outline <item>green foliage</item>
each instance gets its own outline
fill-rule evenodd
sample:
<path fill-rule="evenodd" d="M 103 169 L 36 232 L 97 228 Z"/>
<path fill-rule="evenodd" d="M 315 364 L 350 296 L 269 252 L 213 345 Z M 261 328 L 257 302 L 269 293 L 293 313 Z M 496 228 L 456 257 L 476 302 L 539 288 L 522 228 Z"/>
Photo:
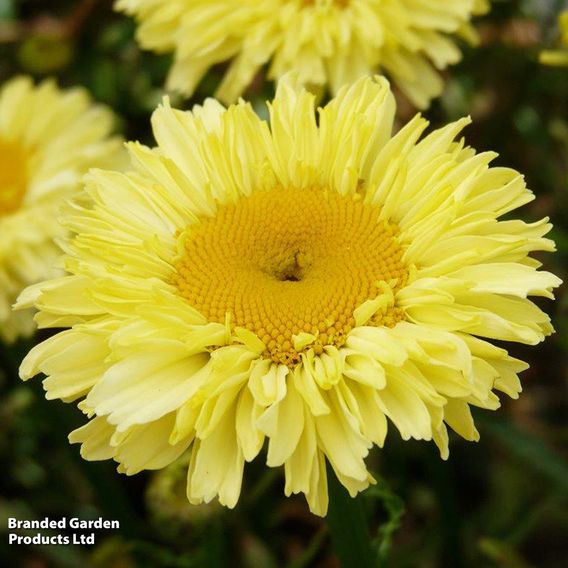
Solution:
<path fill-rule="evenodd" d="M 374 500 L 378 500 L 386 512 L 387 516 L 379 525 L 377 533 L 374 542 L 380 563 L 386 562 L 389 556 L 393 543 L 393 538 L 396 531 L 402 526 L 402 519 L 405 512 L 405 508 L 404 501 L 397 495 L 392 490 L 389 486 L 387 481 L 376 473 L 372 473 L 377 483 L 369 488 L 365 493 L 365 497 L 371 501 L 371 505 L 375 508 Z"/>
<path fill-rule="evenodd" d="M 523 468 L 530 468 L 542 475 L 545 481 L 551 488 L 555 488 L 568 498 L 568 462 L 549 446 L 542 437 L 521 429 L 513 423 L 491 416 L 484 416 L 477 420 L 483 429 L 496 438 L 501 445 L 509 451 L 514 458 L 518 459 Z"/>

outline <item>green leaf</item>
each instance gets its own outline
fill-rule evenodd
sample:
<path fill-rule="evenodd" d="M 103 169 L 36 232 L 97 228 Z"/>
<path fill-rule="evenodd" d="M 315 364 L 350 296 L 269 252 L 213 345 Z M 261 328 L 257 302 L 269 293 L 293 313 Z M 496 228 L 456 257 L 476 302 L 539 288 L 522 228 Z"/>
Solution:
<path fill-rule="evenodd" d="M 333 547 L 338 557 L 342 568 L 376 568 L 378 563 L 369 532 L 367 520 L 361 496 L 352 498 L 337 478 L 332 468 L 328 464 L 329 502 L 329 509 L 326 519 L 330 533 Z"/>
<path fill-rule="evenodd" d="M 479 543 L 479 547 L 485 556 L 495 562 L 500 566 L 508 568 L 531 568 L 531 565 L 524 560 L 517 551 L 507 544 L 496 539 L 484 538 Z"/>
<path fill-rule="evenodd" d="M 494 417 L 479 414 L 476 419 L 481 428 L 486 431 L 496 439 L 514 455 L 528 466 L 543 475 L 563 493 L 568 495 L 568 462 L 562 457 L 540 437 L 523 430 L 513 423 Z"/>
<path fill-rule="evenodd" d="M 9 21 L 14 19 L 16 15 L 15 10 L 15 5 L 14 0 L 0 0 L 0 21 Z"/>

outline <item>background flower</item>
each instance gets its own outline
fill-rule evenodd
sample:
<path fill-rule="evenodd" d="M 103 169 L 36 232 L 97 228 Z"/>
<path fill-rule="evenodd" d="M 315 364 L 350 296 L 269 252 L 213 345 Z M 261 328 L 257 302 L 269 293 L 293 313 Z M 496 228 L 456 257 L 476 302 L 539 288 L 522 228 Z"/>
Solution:
<path fill-rule="evenodd" d="M 568 9 L 559 16 L 558 21 L 561 35 L 560 37 L 560 41 L 564 49 L 556 50 L 545 50 L 540 55 L 540 62 L 547 65 L 562 66 L 568 65 L 568 39 Z"/>
<path fill-rule="evenodd" d="M 57 223 L 58 210 L 65 198 L 69 198 L 79 189 L 81 178 L 90 167 L 112 167 L 120 163 L 121 139 L 110 137 L 114 119 L 110 109 L 93 105 L 87 92 L 81 88 L 65 91 L 59 90 L 53 82 L 46 81 L 35 88 L 30 78 L 19 77 L 6 83 L 0 91 L 0 338 L 11 342 L 19 335 L 30 335 L 34 329 L 31 310 L 13 314 L 11 307 L 17 296 L 27 285 L 52 277 L 59 272 L 54 263 L 59 254 L 54 239 L 62 234 Z"/>
<path fill-rule="evenodd" d="M 460 60 L 460 52 L 455 40 L 455 34 L 461 35 L 475 42 L 477 37 L 469 22 L 473 15 L 487 11 L 489 3 L 484 0 L 432 0 L 427 3 L 413 0 L 248 0 L 236 3 L 230 0 L 118 0 L 116 8 L 136 17 L 139 23 L 138 38 L 143 47 L 160 52 L 174 52 L 174 63 L 168 79 L 168 87 L 190 96 L 211 66 L 230 60 L 230 65 L 216 93 L 217 98 L 226 103 L 234 102 L 250 84 L 264 64 L 269 64 L 268 78 L 276 79 L 291 71 L 296 71 L 302 83 L 321 90 L 328 87 L 335 94 L 342 85 L 378 71 L 387 73 L 416 106 L 423 108 L 442 91 L 443 81 L 438 71 Z"/>

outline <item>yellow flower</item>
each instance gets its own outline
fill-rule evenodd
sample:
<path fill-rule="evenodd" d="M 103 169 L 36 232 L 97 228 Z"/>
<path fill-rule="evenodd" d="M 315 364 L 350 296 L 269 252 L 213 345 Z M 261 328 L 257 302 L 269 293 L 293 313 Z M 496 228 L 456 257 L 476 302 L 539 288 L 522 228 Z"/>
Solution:
<path fill-rule="evenodd" d="M 528 366 L 485 338 L 536 344 L 553 331 L 548 317 L 527 296 L 550 296 L 560 281 L 527 255 L 532 251 L 553 251 L 554 243 L 543 236 L 551 229 L 546 219 L 532 223 L 497 218 L 534 199 L 517 171 L 488 167 L 495 153 L 477 153 L 456 136 L 469 121 L 464 118 L 419 140 L 428 123 L 418 115 L 393 137 L 394 100 L 386 80 L 365 78 L 344 89 L 315 116 L 314 96 L 283 79 L 270 108 L 270 126 L 243 101 L 226 109 L 211 98 L 191 112 L 174 111 L 166 100 L 152 117 L 157 149 L 129 143 L 134 172 L 91 171 L 86 188 L 95 205 L 74 211 L 64 221 L 72 236 L 65 245 L 68 276 L 29 288 L 18 300 L 21 307 L 37 306 L 42 327 L 71 327 L 34 348 L 21 365 L 24 380 L 43 371 L 48 398 L 70 401 L 85 397 L 78 405 L 92 420 L 69 436 L 72 442 L 81 442 L 85 460 L 114 459 L 125 474 L 164 467 L 191 447 L 187 494 L 193 504 L 218 499 L 231 508 L 239 499 L 244 463 L 255 459 L 267 439 L 267 466 L 285 466 L 286 494 L 304 492 L 312 511 L 323 516 L 327 510 L 326 458 L 352 496 L 373 482 L 364 461 L 373 444 L 383 446 L 389 419 L 403 437 L 436 441 L 444 458 L 448 457 L 448 426 L 468 440 L 478 440 L 469 405 L 495 410 L 500 404 L 494 389 L 516 398 L 521 389 L 517 374 Z"/>
<path fill-rule="evenodd" d="M 11 341 L 21 335 L 32 334 L 34 327 L 31 311 L 17 313 L 11 312 L 11 306 L 21 291 L 30 284 L 52 277 L 57 273 L 53 263 L 61 253 L 52 240 L 60 235 L 56 220 L 59 205 L 79 188 L 79 181 L 91 166 L 113 167 L 122 151 L 120 140 L 107 138 L 114 119 L 110 111 L 100 106 L 93 106 L 87 93 L 82 89 L 61 91 L 49 80 L 36 87 L 29 78 L 19 77 L 7 82 L 0 91 L 0 340 Z"/>
<path fill-rule="evenodd" d="M 268 77 L 276 80 L 291 71 L 298 72 L 301 83 L 317 90 L 327 86 L 335 95 L 340 87 L 379 70 L 386 72 L 417 107 L 424 108 L 442 91 L 443 81 L 438 71 L 459 61 L 461 54 L 451 35 L 460 35 L 474 42 L 477 36 L 469 23 L 472 15 L 486 12 L 490 6 L 485 0 L 328 0 L 131 0 L 117 0 L 116 8 L 136 17 L 139 23 L 138 39 L 143 47 L 160 53 L 174 52 L 174 61 L 167 86 L 190 96 L 208 69 L 215 64 L 230 60 L 231 64 L 215 96 L 224 103 L 233 103 L 250 84 L 261 67 L 269 63 Z"/>
<path fill-rule="evenodd" d="M 540 61 L 542 64 L 554 66 L 568 66 L 568 9 L 560 14 L 558 19 L 561 35 L 560 39 L 563 49 L 559 50 L 545 50 L 540 55 Z"/>

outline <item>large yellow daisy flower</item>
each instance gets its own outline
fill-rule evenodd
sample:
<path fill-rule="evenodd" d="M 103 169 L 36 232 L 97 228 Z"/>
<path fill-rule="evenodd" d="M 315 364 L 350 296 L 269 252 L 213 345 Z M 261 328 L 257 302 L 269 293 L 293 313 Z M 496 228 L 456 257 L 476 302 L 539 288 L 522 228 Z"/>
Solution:
<path fill-rule="evenodd" d="M 341 86 L 380 69 L 385 71 L 418 108 L 427 107 L 431 99 L 441 94 L 443 82 L 438 71 L 460 60 L 460 51 L 451 37 L 457 33 L 475 42 L 476 36 L 469 23 L 472 15 L 488 11 L 487 0 L 332 0 L 163 0 L 117 0 L 116 7 L 136 17 L 139 21 L 138 38 L 143 47 L 159 52 L 174 52 L 174 63 L 167 86 L 190 96 L 206 72 L 212 65 L 229 60 L 233 60 L 215 96 L 223 102 L 232 104 L 245 89 L 261 67 L 270 62 L 268 76 L 275 80 L 291 70 L 297 72 L 302 84 L 320 88 L 328 85 L 334 95 Z"/>
<path fill-rule="evenodd" d="M 212 99 L 188 112 L 173 110 L 166 100 L 151 120 L 159 147 L 152 149 L 133 142 L 129 146 L 135 172 L 91 171 L 86 186 L 93 206 L 71 210 L 64 224 L 74 234 L 65 245 L 68 276 L 28 288 L 18 301 L 21 307 L 37 306 L 42 327 L 71 327 L 34 348 L 21 365 L 23 379 L 45 372 L 47 397 L 73 401 L 85 396 L 79 406 L 92 420 L 69 436 L 87 460 L 115 459 L 126 474 L 163 467 L 191 448 L 187 493 L 192 504 L 215 498 L 231 508 L 239 498 L 244 462 L 254 460 L 267 440 L 267 466 L 285 468 L 286 494 L 305 492 L 311 511 L 324 515 L 327 507 L 326 458 L 352 496 L 373 482 L 364 462 L 371 446 L 385 442 L 388 418 L 404 438 L 434 440 L 445 459 L 448 454 L 448 426 L 468 440 L 478 440 L 469 405 L 495 410 L 500 405 L 495 390 L 516 398 L 521 390 L 517 373 L 528 367 L 486 338 L 536 344 L 553 331 L 548 317 L 527 296 L 549 296 L 560 281 L 527 255 L 534 250 L 553 251 L 547 219 L 531 223 L 497 218 L 534 199 L 516 170 L 489 167 L 495 153 L 477 153 L 455 137 L 469 121 L 464 118 L 419 140 L 428 123 L 419 115 L 393 137 L 394 101 L 386 80 L 365 78 L 344 89 L 315 116 L 314 96 L 282 80 L 270 108 L 270 126 L 243 102 L 226 109 Z"/>
<path fill-rule="evenodd" d="M 113 168 L 122 152 L 120 139 L 108 137 L 113 123 L 113 113 L 100 106 L 93 106 L 86 91 L 82 89 L 60 91 L 53 82 L 46 81 L 36 88 L 30 79 L 21 77 L 5 83 L 0 92 L 0 340 L 11 341 L 21 335 L 30 335 L 34 328 L 31 311 L 14 313 L 11 308 L 19 293 L 28 285 L 55 275 L 54 261 L 60 253 L 53 240 L 61 233 L 56 222 L 57 210 L 63 199 L 69 197 L 80 187 L 79 182 L 90 166 Z"/>

